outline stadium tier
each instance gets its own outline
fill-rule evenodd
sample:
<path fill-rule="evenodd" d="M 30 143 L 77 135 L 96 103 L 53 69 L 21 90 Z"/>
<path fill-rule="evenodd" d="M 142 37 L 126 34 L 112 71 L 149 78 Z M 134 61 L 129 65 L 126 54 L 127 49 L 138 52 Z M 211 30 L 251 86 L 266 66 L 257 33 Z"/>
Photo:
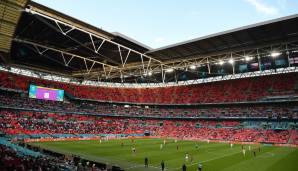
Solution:
<path fill-rule="evenodd" d="M 246 102 L 251 102 L 269 99 L 275 97 L 288 99 L 298 94 L 297 87 L 298 89 L 298 74 L 294 73 L 274 75 L 240 79 L 234 80 L 222 81 L 186 86 L 161 87 L 159 88 L 117 88 L 99 87 L 70 84 L 58 82 L 17 75 L 6 72 L 0 72 L 1 79 L 0 82 L 1 87 L 9 88 L 26 91 L 28 90 L 30 84 L 42 85 L 47 87 L 63 89 L 74 97 L 85 99 L 90 99 L 108 102 L 117 102 L 149 104 L 185 104 L 208 103 Z"/>
<path fill-rule="evenodd" d="M 189 106 L 147 106 L 131 105 L 129 106 L 121 104 L 96 102 L 80 100 L 73 100 L 69 99 L 65 102 L 41 100 L 29 98 L 27 93 L 0 90 L 0 98 L 1 96 L 0 106 L 7 108 L 18 108 L 22 110 L 31 110 L 55 112 L 60 112 L 84 114 L 90 114 L 116 116 L 139 117 L 173 118 L 244 118 L 283 119 L 298 119 L 298 104 L 295 102 L 276 103 L 246 104 L 219 105 Z"/>
<path fill-rule="evenodd" d="M 52 161 L 45 158 L 37 158 L 37 159 L 33 157 L 23 156 L 24 157 L 19 156 L 15 150 L 4 145 L 0 145 L 0 151 L 2 155 L 1 155 L 0 159 L 1 167 L 0 166 L 1 169 L 14 170 L 46 170 L 51 168 L 55 168 L 57 164 L 53 162 L 50 164 L 51 162 Z"/>
<path fill-rule="evenodd" d="M 153 136 L 169 137 L 183 139 L 213 140 L 230 141 L 253 142 L 288 144 L 298 144 L 298 134 L 297 130 L 291 129 L 298 125 L 292 122 L 273 122 L 255 121 L 249 123 L 245 121 L 204 121 L 166 120 L 150 119 L 146 120 L 142 119 L 122 118 L 113 118 L 83 115 L 84 116 L 68 114 L 69 115 L 51 113 L 45 114 L 37 112 L 2 111 L 1 111 L 0 123 L 0 131 L 6 134 L 11 135 L 25 136 L 33 138 L 62 137 L 81 137 L 93 135 L 108 134 L 114 135 L 118 134 L 129 135 L 142 135 L 146 132 Z"/>

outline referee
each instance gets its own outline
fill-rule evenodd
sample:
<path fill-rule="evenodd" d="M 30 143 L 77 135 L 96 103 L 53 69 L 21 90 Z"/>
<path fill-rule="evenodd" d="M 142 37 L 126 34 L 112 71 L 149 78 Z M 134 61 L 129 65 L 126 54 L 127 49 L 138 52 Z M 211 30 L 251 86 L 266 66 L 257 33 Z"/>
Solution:
<path fill-rule="evenodd" d="M 144 160 L 145 164 L 144 162 L 145 168 L 148 168 L 148 159 L 149 158 L 145 157 L 145 162 Z"/>
<path fill-rule="evenodd" d="M 164 171 L 165 167 L 165 164 L 163 160 L 161 162 L 161 170 Z"/>
<path fill-rule="evenodd" d="M 183 164 L 182 169 L 182 171 L 186 171 L 187 168 L 185 164 Z"/>

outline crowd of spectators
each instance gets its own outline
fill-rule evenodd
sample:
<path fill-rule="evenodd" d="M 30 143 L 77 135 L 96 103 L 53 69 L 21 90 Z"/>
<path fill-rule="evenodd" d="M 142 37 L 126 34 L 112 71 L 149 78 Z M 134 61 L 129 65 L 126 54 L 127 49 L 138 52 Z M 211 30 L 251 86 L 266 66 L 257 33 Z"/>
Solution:
<path fill-rule="evenodd" d="M 16 150 L 10 147 L 0 144 L 0 170 L 3 171 L 107 171 L 107 167 L 105 165 L 96 163 L 86 160 L 82 159 L 78 156 L 69 157 L 67 158 L 63 155 L 59 155 L 59 156 L 49 153 L 38 156 L 33 156 L 21 154 Z"/>
<path fill-rule="evenodd" d="M 21 157 L 19 153 L 18 155 L 18 152 L 11 148 L 0 144 L 0 170 L 3 171 L 55 171 L 61 171 L 66 169 L 61 167 L 60 168 L 59 163 L 61 163 L 58 158 L 52 158 L 44 156 L 37 157 L 33 157 L 28 155 L 22 155 Z M 71 166 L 70 164 L 66 163 L 63 164 Z"/>
<path fill-rule="evenodd" d="M 0 118 L 0 132 L 11 135 L 24 134 L 47 134 L 49 135 L 56 134 L 81 134 L 143 134 L 149 131 L 151 135 L 158 136 L 175 137 L 183 139 L 218 140 L 233 141 L 263 142 L 272 143 L 287 143 L 289 142 L 296 143 L 297 131 L 289 127 L 283 128 L 283 130 L 266 129 L 261 126 L 261 124 L 255 128 L 250 128 L 245 125 L 244 122 L 236 121 L 217 121 L 195 120 L 170 120 L 148 119 L 106 117 L 90 116 L 86 115 L 64 114 L 49 113 L 29 112 L 7 111 L 1 111 Z"/>
<path fill-rule="evenodd" d="M 28 98 L 28 94 L 22 93 L 16 93 L 5 91 L 0 91 L 0 99 L 1 97 L 0 105 L 7 107 L 30 109 L 53 111 L 56 112 L 60 111 L 65 112 L 95 114 L 103 115 L 139 117 L 152 117 L 173 118 L 182 117 L 180 118 L 193 117 L 212 117 L 219 118 L 226 117 L 224 118 L 243 117 L 250 118 L 254 117 L 273 118 L 298 118 L 298 104 L 283 104 L 275 105 L 271 104 L 255 105 L 247 104 L 249 105 L 220 106 L 150 106 L 132 105 L 126 106 L 122 104 L 115 104 L 75 100 L 65 100 L 64 102 L 40 100 Z"/>
<path fill-rule="evenodd" d="M 2 111 L 0 119 L 0 131 L 4 132 L 7 134 L 61 134 L 59 133 L 68 134 L 88 134 L 111 133 L 121 133 L 122 131 L 120 120 L 115 120 L 112 122 L 109 120 L 104 119 L 106 118 L 94 119 L 97 118 L 92 116 L 68 115 L 61 115 L 50 113 L 45 115 L 41 113 L 31 112 L 14 112 Z"/>
<path fill-rule="evenodd" d="M 120 102 L 166 104 L 182 104 L 205 103 L 243 102 L 248 101 L 257 101 L 266 99 L 267 97 L 278 96 L 289 96 L 298 95 L 297 91 L 298 83 L 298 74 L 294 73 L 281 74 L 238 79 L 234 80 L 220 81 L 194 85 L 165 87 L 149 88 L 116 88 L 89 86 L 58 82 L 18 75 L 2 71 L 0 73 L 0 87 L 10 88 L 27 91 L 30 84 L 61 89 L 74 96 L 79 98 L 101 100 L 99 101 Z"/>

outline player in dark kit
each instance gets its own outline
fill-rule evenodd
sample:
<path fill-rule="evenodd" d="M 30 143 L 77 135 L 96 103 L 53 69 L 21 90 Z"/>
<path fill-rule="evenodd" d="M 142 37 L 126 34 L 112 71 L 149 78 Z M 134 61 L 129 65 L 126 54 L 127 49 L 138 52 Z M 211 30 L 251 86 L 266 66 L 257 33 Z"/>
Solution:
<path fill-rule="evenodd" d="M 149 158 L 145 157 L 145 168 L 148 168 L 148 159 Z"/>
<path fill-rule="evenodd" d="M 182 171 L 186 171 L 187 168 L 185 164 L 183 164 L 182 169 Z"/>
<path fill-rule="evenodd" d="M 164 171 L 165 167 L 165 164 L 163 160 L 161 162 L 161 170 Z"/>

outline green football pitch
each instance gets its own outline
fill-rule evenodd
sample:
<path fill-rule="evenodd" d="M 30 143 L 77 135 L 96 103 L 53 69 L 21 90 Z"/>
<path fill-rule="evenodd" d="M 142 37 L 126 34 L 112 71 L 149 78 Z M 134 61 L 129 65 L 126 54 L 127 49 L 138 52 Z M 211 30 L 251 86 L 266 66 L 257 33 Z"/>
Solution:
<path fill-rule="evenodd" d="M 134 143 L 136 150 L 135 155 L 132 151 L 133 142 L 129 139 L 125 139 L 123 140 L 112 140 L 99 142 L 94 140 L 90 141 L 62 141 L 35 143 L 29 143 L 35 146 L 61 153 L 69 155 L 71 154 L 78 155 L 85 159 L 119 166 L 127 171 L 155 171 L 160 170 L 160 164 L 163 159 L 165 163 L 166 170 L 170 171 L 181 170 L 183 163 L 185 163 L 188 171 L 196 171 L 198 163 L 199 161 L 203 166 L 203 171 L 216 171 L 220 170 L 225 171 L 298 171 L 298 148 L 268 146 L 262 145 L 259 152 L 258 146 L 252 144 L 249 151 L 249 145 L 244 145 L 246 152 L 245 156 L 243 155 L 241 145 L 235 145 L 231 148 L 229 144 L 223 143 L 213 143 L 190 141 L 180 141 L 168 140 L 161 150 L 160 146 L 164 143 L 162 139 L 136 139 Z M 149 161 L 149 167 L 144 169 L 144 158 L 147 157 Z M 185 158 L 186 154 L 190 155 L 188 159 Z M 253 155 L 253 151 L 256 151 L 256 156 Z"/>

